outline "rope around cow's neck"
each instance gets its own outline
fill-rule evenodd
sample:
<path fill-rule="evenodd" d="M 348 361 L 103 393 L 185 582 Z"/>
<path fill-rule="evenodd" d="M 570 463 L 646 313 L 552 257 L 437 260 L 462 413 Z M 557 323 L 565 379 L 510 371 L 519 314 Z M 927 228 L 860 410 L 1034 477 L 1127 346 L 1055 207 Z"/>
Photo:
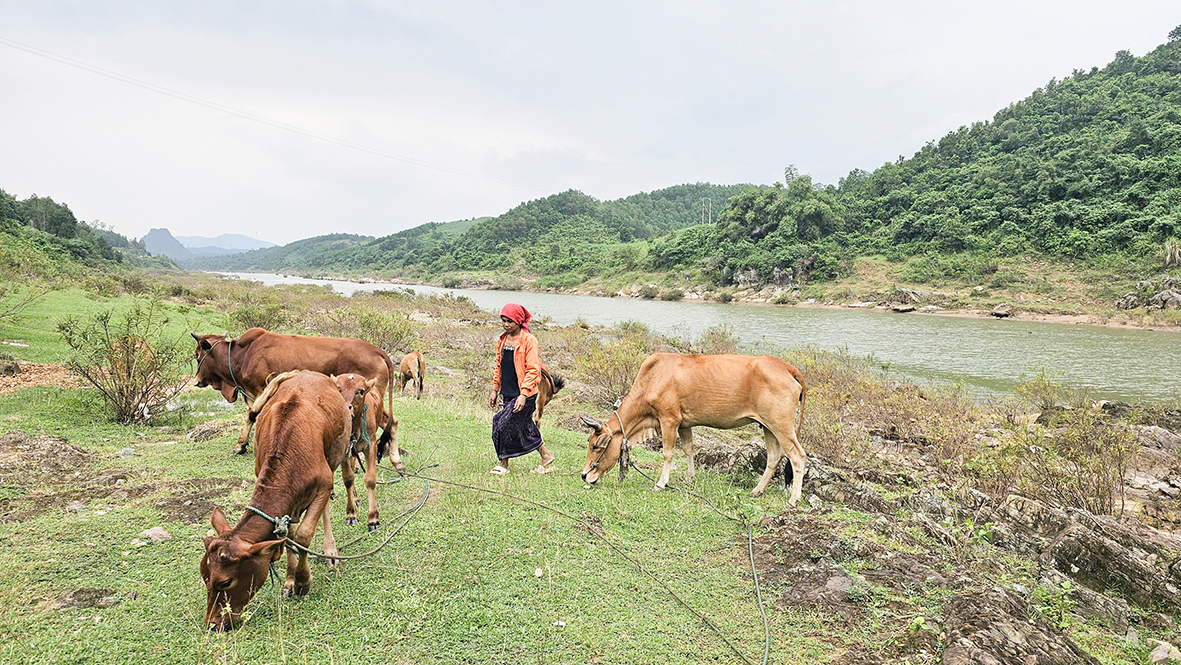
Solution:
<path fill-rule="evenodd" d="M 229 340 L 227 343 L 227 365 L 231 378 L 234 383 L 236 390 L 245 395 L 248 400 L 253 401 L 255 398 L 239 384 L 234 374 L 232 367 L 232 349 L 234 340 Z"/>

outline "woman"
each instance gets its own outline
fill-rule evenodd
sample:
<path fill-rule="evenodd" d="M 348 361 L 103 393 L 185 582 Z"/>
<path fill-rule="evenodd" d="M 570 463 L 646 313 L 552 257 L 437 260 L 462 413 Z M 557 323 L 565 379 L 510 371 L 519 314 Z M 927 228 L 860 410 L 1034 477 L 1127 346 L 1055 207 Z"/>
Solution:
<path fill-rule="evenodd" d="M 492 438 L 499 462 L 489 473 L 503 475 L 509 472 L 508 459 L 525 455 L 536 450 L 541 455 L 541 463 L 532 472 L 545 474 L 553 469 L 554 456 L 549 453 L 541 438 L 540 432 L 532 417 L 535 408 L 541 372 L 538 342 L 527 326 L 532 316 L 523 306 L 511 303 L 504 306 L 500 316 L 504 333 L 498 338 L 492 391 L 489 400 L 489 408 L 495 408 L 498 394 L 503 396 L 503 408 L 493 418 Z"/>

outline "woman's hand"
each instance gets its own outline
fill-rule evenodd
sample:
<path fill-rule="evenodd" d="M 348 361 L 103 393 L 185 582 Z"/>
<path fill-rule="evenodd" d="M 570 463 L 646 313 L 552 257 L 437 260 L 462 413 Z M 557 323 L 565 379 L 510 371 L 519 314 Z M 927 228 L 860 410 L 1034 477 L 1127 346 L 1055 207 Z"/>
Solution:
<path fill-rule="evenodd" d="M 526 401 L 526 397 L 522 394 L 517 397 L 514 404 L 513 409 L 514 413 L 518 412 L 522 410 L 524 406 Z"/>
<path fill-rule="evenodd" d="M 498 392 L 493 390 L 489 399 L 489 408 L 495 408 Z"/>

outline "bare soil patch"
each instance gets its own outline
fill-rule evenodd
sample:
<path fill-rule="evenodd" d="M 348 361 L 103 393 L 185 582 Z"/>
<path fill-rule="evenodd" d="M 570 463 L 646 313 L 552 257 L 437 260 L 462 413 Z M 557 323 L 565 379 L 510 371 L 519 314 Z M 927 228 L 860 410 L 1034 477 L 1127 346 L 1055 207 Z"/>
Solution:
<path fill-rule="evenodd" d="M 231 492 L 251 485 L 250 481 L 240 478 L 221 478 L 212 477 L 190 479 L 164 486 L 164 490 L 170 492 L 169 496 L 157 500 L 153 503 L 166 521 L 181 522 L 188 525 L 200 524 L 208 519 L 217 504 L 214 499 L 221 499 Z"/>
<path fill-rule="evenodd" d="M 116 591 L 108 589 L 91 587 L 83 587 L 71 591 L 53 600 L 44 601 L 38 605 L 38 610 L 57 610 L 69 608 L 107 608 L 118 604 L 120 600 Z"/>
<path fill-rule="evenodd" d="M 9 394 L 24 388 L 39 386 L 53 386 L 74 388 L 82 386 L 71 372 L 63 366 L 58 364 L 42 364 L 18 361 L 20 370 L 17 374 L 0 376 L 0 394 Z"/>

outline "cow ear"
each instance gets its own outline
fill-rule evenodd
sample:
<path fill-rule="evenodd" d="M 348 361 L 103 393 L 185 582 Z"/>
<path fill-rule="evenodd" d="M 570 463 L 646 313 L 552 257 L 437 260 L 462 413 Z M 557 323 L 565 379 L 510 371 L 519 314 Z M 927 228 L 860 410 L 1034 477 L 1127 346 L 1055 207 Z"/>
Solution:
<path fill-rule="evenodd" d="M 286 539 L 279 539 L 277 540 L 265 541 L 254 544 L 247 550 L 247 556 L 252 557 L 263 554 L 272 560 L 276 558 L 278 553 L 282 551 L 282 546 Z"/>
<path fill-rule="evenodd" d="M 211 525 L 220 537 L 225 535 L 232 530 L 231 529 L 225 516 L 220 507 L 215 507 L 211 515 Z"/>
<path fill-rule="evenodd" d="M 204 351 L 209 351 L 212 349 L 212 345 L 206 339 L 202 339 L 198 341 L 198 346 Z"/>
<path fill-rule="evenodd" d="M 593 430 L 597 434 L 602 434 L 602 425 L 594 419 L 588 416 L 582 415 L 580 419 L 583 425 Z"/>
<path fill-rule="evenodd" d="M 377 381 L 376 377 L 365 382 L 366 390 L 369 390 L 373 388 Z"/>
<path fill-rule="evenodd" d="M 217 538 L 213 536 L 207 536 L 203 538 L 203 540 L 206 553 L 210 550 L 210 548 Z"/>

